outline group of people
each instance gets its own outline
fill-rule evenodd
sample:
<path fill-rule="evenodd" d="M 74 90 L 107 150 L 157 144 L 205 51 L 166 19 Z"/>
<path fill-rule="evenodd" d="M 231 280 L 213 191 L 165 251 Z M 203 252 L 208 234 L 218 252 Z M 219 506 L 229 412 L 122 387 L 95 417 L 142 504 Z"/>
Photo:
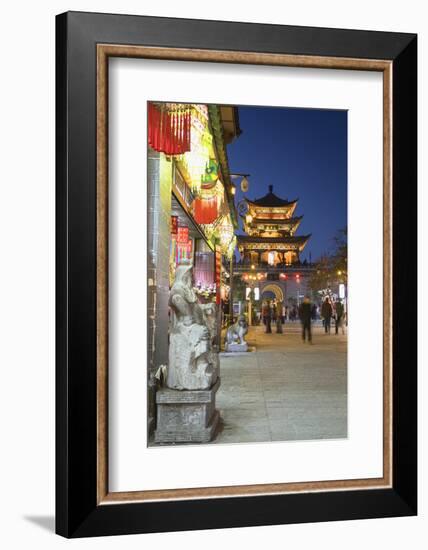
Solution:
<path fill-rule="evenodd" d="M 280 309 L 274 301 L 271 302 L 267 301 L 263 306 L 261 311 L 260 319 L 265 324 L 266 319 L 269 315 L 271 317 L 271 321 L 276 322 L 278 318 L 282 324 L 288 321 L 295 322 L 299 321 L 300 317 L 299 312 L 299 307 L 295 305 L 288 306 L 283 304 Z M 314 303 L 311 306 L 311 320 L 315 321 L 321 318 L 321 306 Z"/>
<path fill-rule="evenodd" d="M 299 320 L 299 311 L 297 306 L 289 306 L 281 304 L 278 305 L 275 300 L 271 301 L 267 300 L 269 301 L 264 302 L 260 314 L 260 319 L 265 326 L 268 318 L 270 317 L 271 322 L 275 322 L 280 321 L 283 325 L 286 321 L 290 321 L 294 322 Z M 315 310 L 313 312 L 313 320 L 317 319 L 316 318 L 316 306 L 314 305 Z"/>
<path fill-rule="evenodd" d="M 344 328 L 343 324 L 344 320 L 344 307 L 342 301 L 339 299 L 333 303 L 328 295 L 322 303 L 320 311 L 324 329 L 326 334 L 331 332 L 331 322 L 333 318 L 335 321 L 335 333 L 337 336 L 340 326 L 342 329 L 342 335 L 344 332 Z M 312 341 L 312 334 L 311 327 L 313 316 L 313 307 L 308 296 L 305 296 L 304 300 L 299 308 L 299 316 L 302 326 L 302 340 L 306 342 L 306 337 L 311 344 Z"/>
<path fill-rule="evenodd" d="M 277 307 L 269 301 L 266 301 L 263 306 L 261 313 L 263 322 L 265 326 L 265 333 L 272 333 L 271 324 L 272 322 L 276 322 L 278 318 L 278 314 Z"/>
<path fill-rule="evenodd" d="M 306 295 L 303 301 L 297 309 L 296 305 L 288 309 L 285 305 L 280 312 L 277 306 L 269 301 L 265 302 L 262 308 L 262 318 L 266 333 L 272 333 L 272 323 L 281 324 L 287 319 L 292 321 L 300 319 L 302 327 L 302 340 L 312 342 L 312 322 L 320 316 L 322 320 L 324 331 L 328 335 L 331 331 L 332 320 L 335 320 L 335 334 L 338 334 L 340 327 L 344 334 L 344 305 L 340 299 L 333 302 L 329 296 L 325 297 L 320 307 L 315 304 L 311 303 L 310 298 Z"/>

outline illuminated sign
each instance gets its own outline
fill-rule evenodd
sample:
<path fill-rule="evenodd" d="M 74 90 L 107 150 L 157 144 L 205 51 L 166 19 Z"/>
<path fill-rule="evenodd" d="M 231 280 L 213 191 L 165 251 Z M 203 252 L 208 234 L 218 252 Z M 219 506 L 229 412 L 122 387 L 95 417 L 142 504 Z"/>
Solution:
<path fill-rule="evenodd" d="M 260 299 L 260 289 L 257 287 L 253 289 L 254 291 L 254 300 L 256 300 L 256 301 Z M 251 291 L 251 287 L 246 287 L 245 296 L 246 294 L 246 300 L 249 300 L 249 296 Z"/>
<path fill-rule="evenodd" d="M 187 227 L 178 227 L 177 230 L 177 243 L 181 244 L 185 244 L 187 245 L 189 238 L 189 228 Z"/>

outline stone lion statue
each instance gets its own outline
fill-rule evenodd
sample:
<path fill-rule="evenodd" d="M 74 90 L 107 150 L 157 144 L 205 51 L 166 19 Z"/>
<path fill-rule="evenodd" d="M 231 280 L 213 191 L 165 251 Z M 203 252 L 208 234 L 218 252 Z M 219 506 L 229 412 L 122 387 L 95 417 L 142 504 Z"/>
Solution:
<path fill-rule="evenodd" d="M 227 345 L 236 344 L 246 345 L 247 344 L 244 338 L 248 331 L 248 325 L 246 319 L 244 315 L 239 315 L 235 323 L 227 329 L 225 341 Z"/>
<path fill-rule="evenodd" d="M 182 264 L 177 267 L 174 283 L 170 291 L 169 304 L 174 314 L 170 330 L 169 361 L 166 377 L 166 386 L 172 389 L 186 390 L 209 389 L 216 381 L 218 377 L 219 364 L 218 355 L 212 350 L 212 336 L 207 324 L 206 317 L 193 289 L 193 271 L 191 265 Z"/>

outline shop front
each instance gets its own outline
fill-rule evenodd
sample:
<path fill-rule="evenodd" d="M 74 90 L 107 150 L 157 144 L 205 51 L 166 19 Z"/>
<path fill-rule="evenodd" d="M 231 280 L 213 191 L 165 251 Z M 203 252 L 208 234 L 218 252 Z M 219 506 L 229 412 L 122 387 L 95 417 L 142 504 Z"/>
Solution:
<path fill-rule="evenodd" d="M 232 259 L 236 244 L 237 217 L 234 201 L 234 187 L 230 179 L 226 148 L 227 143 L 240 133 L 234 107 L 208 105 L 152 103 L 149 108 L 148 191 L 148 310 L 149 322 L 148 341 L 149 385 L 155 387 L 154 375 L 160 366 L 168 364 L 168 334 L 172 313 L 168 303 L 169 292 L 173 284 L 178 266 L 185 264 L 193 267 L 193 289 L 200 303 L 217 305 L 217 341 L 219 345 L 221 328 L 229 319 L 229 306 L 232 289 Z M 149 415 L 154 417 L 154 403 L 150 398 Z"/>

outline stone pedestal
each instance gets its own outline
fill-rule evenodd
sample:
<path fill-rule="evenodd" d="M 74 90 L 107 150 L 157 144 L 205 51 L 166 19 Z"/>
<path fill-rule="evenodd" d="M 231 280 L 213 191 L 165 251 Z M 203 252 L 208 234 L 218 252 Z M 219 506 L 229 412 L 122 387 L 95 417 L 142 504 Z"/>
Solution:
<path fill-rule="evenodd" d="M 248 346 L 247 342 L 243 342 L 245 343 L 226 343 L 225 346 L 225 351 L 230 353 L 231 352 L 247 352 L 248 350 Z"/>
<path fill-rule="evenodd" d="M 155 443 L 206 443 L 213 440 L 219 420 L 219 412 L 215 408 L 215 396 L 220 384 L 220 378 L 209 390 L 175 390 L 166 388 L 159 390 L 156 395 L 157 411 L 157 427 L 155 433 Z"/>

